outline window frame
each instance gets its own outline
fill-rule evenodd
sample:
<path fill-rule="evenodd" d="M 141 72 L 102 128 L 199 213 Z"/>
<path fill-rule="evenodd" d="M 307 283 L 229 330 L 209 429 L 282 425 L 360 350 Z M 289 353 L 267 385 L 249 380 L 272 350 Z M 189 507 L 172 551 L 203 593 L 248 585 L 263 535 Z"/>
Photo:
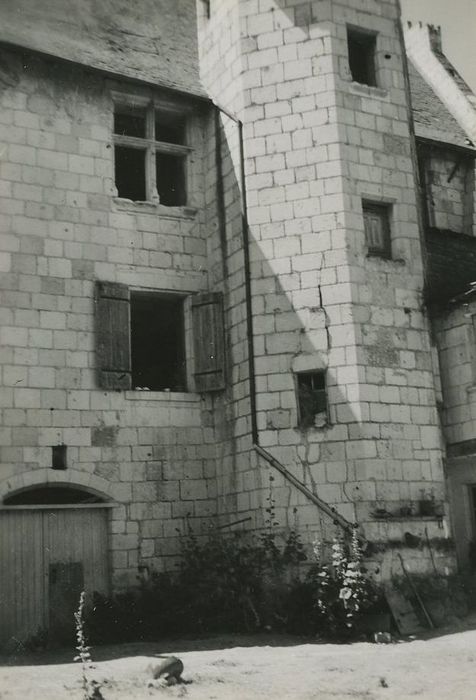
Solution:
<path fill-rule="evenodd" d="M 362 212 L 364 232 L 367 251 L 367 257 L 380 258 L 388 260 L 392 260 L 392 225 L 391 221 L 392 213 L 392 204 L 387 202 L 375 201 L 366 199 L 362 199 Z M 382 247 L 374 247 L 369 244 L 370 239 L 367 231 L 366 216 L 366 212 L 377 214 L 383 223 L 383 243 Z"/>
<path fill-rule="evenodd" d="M 186 315 L 187 311 L 186 304 L 187 296 L 181 293 L 167 292 L 161 290 L 139 289 L 130 287 L 130 319 L 129 334 L 131 365 L 131 391 L 138 391 L 164 392 L 175 393 L 190 393 L 190 388 L 189 359 L 187 337 L 187 330 Z M 160 388 L 145 387 L 137 385 L 134 381 L 140 368 L 134 360 L 134 332 L 133 328 L 134 304 L 138 303 L 142 300 L 146 300 L 152 305 L 161 303 L 159 301 L 170 302 L 177 306 L 178 314 L 176 321 L 178 332 L 182 367 L 180 371 L 183 384 L 183 388 L 179 389 L 170 387 Z M 169 372 L 173 369 L 169 366 Z"/>
<path fill-rule="evenodd" d="M 350 25 L 347 25 L 347 53 L 349 70 L 352 81 L 360 85 L 364 85 L 370 87 L 379 87 L 377 65 L 377 41 L 378 33 Z M 366 51 L 365 63 L 368 79 L 364 82 L 355 78 L 352 68 L 351 51 L 351 43 L 362 46 Z"/>
<path fill-rule="evenodd" d="M 169 207 L 185 207 L 189 205 L 188 167 L 189 155 L 194 149 L 188 145 L 190 135 L 188 110 L 168 102 L 135 96 L 127 96 L 113 93 L 113 118 L 116 112 L 116 108 L 138 108 L 144 110 L 145 122 L 145 137 L 139 137 L 123 135 L 114 133 L 114 124 L 112 130 L 113 152 L 114 160 L 113 171 L 117 197 L 122 200 L 126 201 L 154 203 Z M 145 171 L 145 200 L 132 200 L 119 194 L 117 190 L 115 167 L 115 146 L 120 146 L 144 151 Z M 157 187 L 156 158 L 157 153 L 180 158 L 183 162 L 183 173 L 184 203 L 175 205 L 168 205 L 161 202 Z M 184 144 L 176 144 L 155 140 L 155 134 L 156 116 L 162 113 L 179 116 L 185 120 L 184 133 Z"/>
<path fill-rule="evenodd" d="M 297 412 L 297 418 L 298 428 L 302 430 L 308 430 L 312 428 L 317 429 L 321 429 L 330 426 L 330 418 L 329 401 L 328 386 L 327 371 L 323 369 L 318 369 L 316 370 L 304 370 L 295 373 L 295 381 Z M 300 388 L 300 378 L 304 376 L 312 376 L 315 375 L 321 375 L 323 379 L 324 389 L 312 389 L 316 392 L 321 392 L 324 394 L 325 404 L 325 411 L 319 411 L 313 415 L 314 419 L 312 423 L 308 422 L 305 415 L 303 413 L 303 409 L 301 401 Z M 325 421 L 320 425 L 315 425 L 315 417 L 325 412 Z"/>
<path fill-rule="evenodd" d="M 227 359 L 226 354 L 224 303 L 223 292 L 195 292 L 153 288 L 96 280 L 95 285 L 95 364 L 97 387 L 103 390 L 126 391 L 131 396 L 144 394 L 144 398 L 155 395 L 207 393 L 225 390 L 227 383 Z M 132 332 L 131 313 L 131 299 L 133 295 L 154 296 L 181 302 L 183 353 L 185 391 L 175 391 L 165 392 L 158 389 L 143 392 L 137 387 L 132 388 L 132 368 L 131 345 Z M 203 328 L 210 326 L 210 332 L 200 334 L 197 323 Z M 215 363 L 210 364 L 209 352 L 211 347 Z M 201 318 L 200 308 L 206 312 L 205 317 Z M 197 344 L 200 339 L 204 346 Z"/>

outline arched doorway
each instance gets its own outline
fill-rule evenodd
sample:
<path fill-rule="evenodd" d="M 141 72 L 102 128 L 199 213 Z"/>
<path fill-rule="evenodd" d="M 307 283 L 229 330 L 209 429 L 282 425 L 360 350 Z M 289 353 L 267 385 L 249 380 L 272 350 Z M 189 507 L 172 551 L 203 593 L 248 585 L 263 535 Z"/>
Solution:
<path fill-rule="evenodd" d="M 105 502 L 100 496 L 85 489 L 63 484 L 45 484 L 32 488 L 19 490 L 5 497 L 0 507 L 0 647 L 20 643 L 39 636 L 50 644 L 67 644 L 74 640 L 74 623 L 73 612 L 77 609 L 80 591 L 108 593 L 109 584 L 108 545 L 108 509 L 112 504 Z"/>

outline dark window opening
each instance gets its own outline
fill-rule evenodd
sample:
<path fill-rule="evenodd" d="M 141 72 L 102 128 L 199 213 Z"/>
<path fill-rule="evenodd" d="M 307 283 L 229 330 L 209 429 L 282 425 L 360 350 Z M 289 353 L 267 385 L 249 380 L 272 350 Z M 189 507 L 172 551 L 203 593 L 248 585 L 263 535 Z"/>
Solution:
<path fill-rule="evenodd" d="M 157 141 L 181 145 L 185 145 L 185 120 L 176 114 L 158 113 L 155 118 L 155 140 Z"/>
<path fill-rule="evenodd" d="M 126 198 L 135 201 L 146 201 L 145 155 L 145 151 L 140 149 L 115 145 L 115 181 L 119 197 Z"/>
<path fill-rule="evenodd" d="M 349 66 L 353 81 L 370 86 L 376 86 L 375 54 L 376 48 L 376 35 L 357 30 L 349 29 L 347 31 Z"/>
<path fill-rule="evenodd" d="M 186 204 L 185 188 L 184 165 L 183 158 L 161 153 L 156 153 L 156 176 L 157 190 L 159 197 L 160 203 L 169 206 L 182 206 Z"/>
<path fill-rule="evenodd" d="M 54 485 L 23 490 L 12 495 L 4 498 L 3 504 L 11 506 L 18 505 L 41 505 L 91 503 L 99 503 L 103 501 L 99 496 L 79 489 Z"/>
<path fill-rule="evenodd" d="M 52 447 L 52 469 L 59 470 L 66 470 L 67 466 L 67 445 L 57 445 Z"/>
<path fill-rule="evenodd" d="M 325 371 L 316 371 L 314 372 L 303 372 L 297 374 L 298 410 L 298 420 L 300 428 L 319 427 L 323 427 L 328 424 L 328 408 L 326 382 L 326 376 Z"/>
<path fill-rule="evenodd" d="M 114 133 L 119 135 L 143 138 L 146 136 L 146 114 L 144 109 L 137 109 L 130 107 L 116 106 L 114 117 Z"/>
<path fill-rule="evenodd" d="M 391 259 L 390 211 L 390 206 L 383 204 L 363 201 L 362 205 L 366 243 L 369 256 L 374 256 Z"/>
<path fill-rule="evenodd" d="M 186 391 L 186 381 L 183 300 L 159 295 L 136 293 L 131 295 L 131 342 L 132 384 L 135 389 L 182 392 Z"/>

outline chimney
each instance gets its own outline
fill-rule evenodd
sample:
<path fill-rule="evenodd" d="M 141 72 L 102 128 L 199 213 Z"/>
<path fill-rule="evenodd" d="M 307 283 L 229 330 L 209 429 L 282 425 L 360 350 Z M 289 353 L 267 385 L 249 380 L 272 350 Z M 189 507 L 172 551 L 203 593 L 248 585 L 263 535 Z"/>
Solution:
<path fill-rule="evenodd" d="M 435 52 L 443 53 L 442 47 L 441 26 L 428 25 L 428 31 L 430 42 L 431 49 Z"/>

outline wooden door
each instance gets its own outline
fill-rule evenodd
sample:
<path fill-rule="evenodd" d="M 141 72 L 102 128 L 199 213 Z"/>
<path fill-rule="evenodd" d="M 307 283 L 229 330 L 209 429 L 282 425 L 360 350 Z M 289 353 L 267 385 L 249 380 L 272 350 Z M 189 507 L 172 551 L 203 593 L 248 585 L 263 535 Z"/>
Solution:
<path fill-rule="evenodd" d="M 84 586 L 84 579 L 82 562 L 50 563 L 48 572 L 49 584 L 49 625 L 48 630 L 50 639 L 54 640 L 54 644 L 62 645 L 73 644 L 75 636 L 74 614 L 78 607 L 78 601 Z"/>
<path fill-rule="evenodd" d="M 0 647 L 7 643 L 23 642 L 40 632 L 47 632 L 50 645 L 68 643 L 73 639 L 74 627 L 73 612 L 77 609 L 81 590 L 89 592 L 97 591 L 106 594 L 108 590 L 107 508 L 63 507 L 48 506 L 41 508 L 13 508 L 0 511 Z"/>
<path fill-rule="evenodd" d="M 46 614 L 45 581 L 43 563 L 43 532 L 41 511 L 21 510 L 9 510 L 0 514 L 0 647 L 9 640 L 12 647 L 46 628 Z"/>

